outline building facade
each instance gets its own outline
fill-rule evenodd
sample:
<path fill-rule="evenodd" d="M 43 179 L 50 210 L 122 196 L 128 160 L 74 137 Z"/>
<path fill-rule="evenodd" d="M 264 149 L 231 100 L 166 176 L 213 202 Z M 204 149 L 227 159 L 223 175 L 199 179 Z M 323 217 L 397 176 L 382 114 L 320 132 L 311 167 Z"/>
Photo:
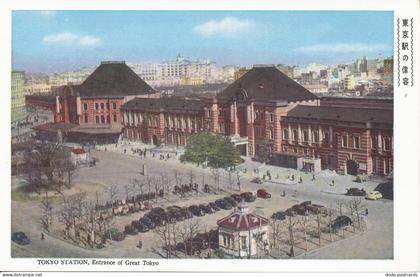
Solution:
<path fill-rule="evenodd" d="M 12 71 L 11 76 L 11 123 L 14 124 L 24 120 L 26 118 L 25 99 L 24 91 L 25 79 L 25 73 L 22 71 Z"/>

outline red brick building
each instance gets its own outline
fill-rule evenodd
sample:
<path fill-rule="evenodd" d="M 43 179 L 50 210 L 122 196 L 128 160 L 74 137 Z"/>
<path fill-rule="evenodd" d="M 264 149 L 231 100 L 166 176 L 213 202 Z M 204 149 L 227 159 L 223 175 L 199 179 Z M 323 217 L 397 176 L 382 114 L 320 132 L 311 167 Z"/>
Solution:
<path fill-rule="evenodd" d="M 80 85 L 67 85 L 56 88 L 49 100 L 44 103 L 37 103 L 39 99 L 28 99 L 27 102 L 36 105 L 51 104 L 53 99 L 55 99 L 55 108 L 54 115 L 55 123 L 65 123 L 74 124 L 74 127 L 66 130 L 66 138 L 75 141 L 116 141 L 121 133 L 121 120 L 120 107 L 126 102 L 136 97 L 156 97 L 160 95 L 123 62 L 102 62 L 100 66 Z M 58 132 L 61 125 L 58 124 L 54 125 L 49 124 L 44 131 L 43 126 L 37 126 L 37 132 L 50 132 L 56 127 Z"/>
<path fill-rule="evenodd" d="M 140 140 L 147 143 L 185 145 L 192 134 L 202 131 L 218 133 L 228 136 L 238 147 L 243 155 L 257 156 L 263 146 L 271 153 L 272 161 L 280 165 L 310 170 L 323 169 L 332 169 L 345 173 L 356 174 L 361 173 L 386 175 L 392 172 L 393 164 L 393 114 L 392 103 L 389 99 L 324 97 L 320 99 L 273 67 L 263 66 L 253 68 L 213 98 L 197 99 L 181 99 L 173 98 L 145 99 L 137 98 L 127 102 L 121 108 L 124 137 L 131 140 Z"/>

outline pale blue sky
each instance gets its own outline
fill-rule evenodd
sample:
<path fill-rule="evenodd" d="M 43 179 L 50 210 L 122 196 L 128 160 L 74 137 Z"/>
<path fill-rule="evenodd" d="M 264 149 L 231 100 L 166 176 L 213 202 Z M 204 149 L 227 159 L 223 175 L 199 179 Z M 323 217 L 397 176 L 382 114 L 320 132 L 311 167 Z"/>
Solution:
<path fill-rule="evenodd" d="M 14 11 L 12 16 L 13 39 L 12 48 L 13 68 L 18 70 L 47 72 L 71 70 L 86 66 L 95 66 L 102 60 L 124 60 L 135 63 L 146 62 L 158 62 L 174 58 L 180 52 L 184 56 L 192 58 L 209 58 L 221 66 L 226 64 L 249 65 L 260 63 L 279 63 L 303 65 L 311 63 L 321 63 L 332 64 L 351 61 L 364 55 L 370 58 L 383 58 L 393 54 L 393 12 L 355 12 L 339 11 L 335 12 L 251 11 L 118 11 Z"/>

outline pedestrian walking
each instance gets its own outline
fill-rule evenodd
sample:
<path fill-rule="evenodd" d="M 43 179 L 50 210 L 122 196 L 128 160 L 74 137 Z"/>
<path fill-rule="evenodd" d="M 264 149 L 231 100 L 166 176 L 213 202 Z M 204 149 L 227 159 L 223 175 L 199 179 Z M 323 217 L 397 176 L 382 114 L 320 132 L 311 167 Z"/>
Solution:
<path fill-rule="evenodd" d="M 368 214 L 368 208 L 366 208 L 365 213 L 366 217 Z"/>
<path fill-rule="evenodd" d="M 45 237 L 43 232 L 41 232 L 41 240 L 45 240 Z"/>
<path fill-rule="evenodd" d="M 285 197 L 286 195 L 285 190 L 283 190 L 282 196 Z"/>
<path fill-rule="evenodd" d="M 300 183 L 302 183 L 302 177 L 300 177 L 299 182 Z"/>
<path fill-rule="evenodd" d="M 312 181 L 315 181 L 315 174 L 313 174 L 312 179 Z"/>

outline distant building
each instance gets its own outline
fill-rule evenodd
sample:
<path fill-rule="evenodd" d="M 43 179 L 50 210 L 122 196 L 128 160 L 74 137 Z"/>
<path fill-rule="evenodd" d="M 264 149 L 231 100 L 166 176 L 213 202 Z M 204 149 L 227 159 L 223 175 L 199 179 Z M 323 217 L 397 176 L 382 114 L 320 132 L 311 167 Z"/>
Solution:
<path fill-rule="evenodd" d="M 394 61 L 393 57 L 391 57 L 384 60 L 384 68 L 383 70 L 384 78 L 387 78 L 391 80 L 392 82 L 393 74 L 393 67 Z"/>
<path fill-rule="evenodd" d="M 251 69 L 248 69 L 244 67 L 237 69 L 234 74 L 234 79 L 235 81 L 242 77 L 245 73 L 246 73 Z"/>
<path fill-rule="evenodd" d="M 303 87 L 304 87 L 311 92 L 315 94 L 323 94 L 328 93 L 328 86 L 327 86 L 323 84 L 304 84 Z"/>
<path fill-rule="evenodd" d="M 24 120 L 26 118 L 25 99 L 24 91 L 25 75 L 24 71 L 12 71 L 11 76 L 11 123 L 14 124 Z"/>
<path fill-rule="evenodd" d="M 247 208 L 240 207 L 238 211 L 234 212 L 227 216 L 217 221 L 219 227 L 218 231 L 219 235 L 219 249 L 220 249 L 227 254 L 234 257 L 245 258 L 255 256 L 259 254 L 264 254 L 265 250 L 269 250 L 269 226 L 270 220 L 257 214 L 248 212 Z"/>
<path fill-rule="evenodd" d="M 344 78 L 343 82 L 344 90 L 354 90 L 355 86 L 355 84 L 354 75 L 348 75 Z"/>
<path fill-rule="evenodd" d="M 24 91 L 25 89 L 25 95 L 43 94 L 47 94 L 51 92 L 51 85 L 46 83 L 37 83 L 39 84 L 35 84 L 25 85 Z"/>

